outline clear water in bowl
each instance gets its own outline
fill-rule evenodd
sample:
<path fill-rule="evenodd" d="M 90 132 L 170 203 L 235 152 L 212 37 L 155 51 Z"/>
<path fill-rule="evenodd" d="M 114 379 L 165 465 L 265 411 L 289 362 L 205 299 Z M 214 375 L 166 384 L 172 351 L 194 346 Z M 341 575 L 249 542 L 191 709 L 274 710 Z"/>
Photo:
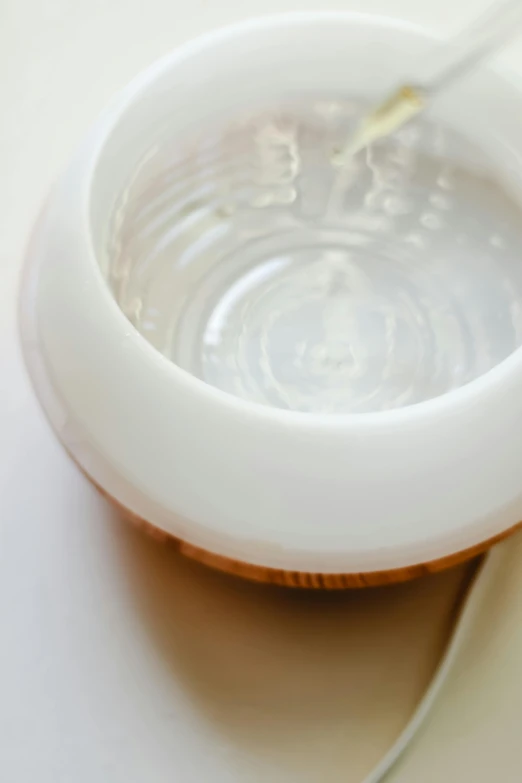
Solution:
<path fill-rule="evenodd" d="M 217 129 L 203 131 L 198 139 L 175 140 L 149 150 L 115 208 L 107 238 L 105 267 L 117 301 L 131 322 L 152 345 L 188 372 L 233 395 L 262 404 L 301 411 L 341 413 L 383 410 L 416 403 L 442 394 L 483 374 L 521 345 L 522 328 L 522 210 L 485 168 L 482 154 L 463 139 L 423 120 L 356 156 L 343 170 L 335 164 L 335 152 L 354 128 L 362 110 L 357 101 L 312 99 L 251 113 Z"/>

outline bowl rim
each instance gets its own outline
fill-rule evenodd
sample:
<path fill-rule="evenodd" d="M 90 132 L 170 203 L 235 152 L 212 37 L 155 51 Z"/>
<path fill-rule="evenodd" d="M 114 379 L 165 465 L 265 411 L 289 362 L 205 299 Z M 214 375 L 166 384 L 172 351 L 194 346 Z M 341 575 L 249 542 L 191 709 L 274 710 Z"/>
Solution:
<path fill-rule="evenodd" d="M 310 25 L 318 23 L 345 24 L 410 32 L 433 43 L 441 42 L 445 39 L 425 26 L 395 17 L 346 10 L 342 11 L 300 11 L 260 16 L 219 27 L 189 40 L 151 64 L 120 91 L 97 119 L 89 137 L 92 142 L 88 161 L 84 161 L 84 177 L 80 219 L 88 245 L 89 264 L 116 324 L 127 333 L 131 330 L 136 343 L 144 357 L 174 383 L 185 386 L 206 405 L 234 410 L 237 414 L 270 426 L 282 426 L 310 432 L 321 430 L 352 432 L 386 426 L 417 424 L 438 417 L 456 413 L 478 403 L 481 397 L 499 390 L 511 373 L 522 365 L 522 345 L 487 371 L 463 385 L 432 398 L 398 408 L 364 412 L 327 413 L 298 411 L 271 406 L 237 397 L 206 382 L 176 364 L 146 340 L 120 309 L 98 260 L 93 238 L 91 199 L 94 180 L 99 170 L 103 149 L 133 103 L 167 71 L 176 68 L 177 64 L 201 53 L 207 49 L 252 31 L 269 31 L 283 26 Z M 488 66 L 484 69 L 522 93 L 522 79 L 512 79 L 513 73 L 504 73 L 501 68 Z"/>

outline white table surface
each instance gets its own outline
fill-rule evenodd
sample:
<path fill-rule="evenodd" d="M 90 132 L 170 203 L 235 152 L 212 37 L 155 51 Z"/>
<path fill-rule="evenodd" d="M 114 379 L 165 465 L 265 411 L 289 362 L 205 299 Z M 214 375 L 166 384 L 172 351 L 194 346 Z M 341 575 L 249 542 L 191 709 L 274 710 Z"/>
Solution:
<path fill-rule="evenodd" d="M 363 593 L 314 596 L 241 583 L 182 560 L 167 547 L 156 544 L 121 522 L 66 458 L 38 410 L 20 358 L 16 329 L 17 286 L 25 244 L 40 203 L 88 124 L 116 90 L 150 62 L 190 36 L 215 25 L 269 11 L 320 7 L 321 3 L 238 0 L 4 0 L 0 4 L 0 569 L 0 781 L 7 783 L 163 783 L 167 781 L 232 783 L 359 782 L 396 736 L 428 682 L 447 635 L 463 572 L 459 570 L 407 586 Z M 521 780 L 518 758 L 522 688 L 516 681 L 522 649 L 522 632 L 514 631 L 522 587 L 516 564 L 522 562 L 520 540 L 506 548 L 491 597 L 430 724 L 393 779 L 400 783 L 458 780 L 490 781 L 501 765 L 503 782 Z M 460 0 L 457 16 L 451 0 L 363 0 L 329 3 L 330 8 L 356 8 L 403 16 L 444 29 L 486 3 Z M 451 771 L 463 763 L 470 776 L 451 777 Z M 522 48 L 511 55 L 522 66 Z"/>

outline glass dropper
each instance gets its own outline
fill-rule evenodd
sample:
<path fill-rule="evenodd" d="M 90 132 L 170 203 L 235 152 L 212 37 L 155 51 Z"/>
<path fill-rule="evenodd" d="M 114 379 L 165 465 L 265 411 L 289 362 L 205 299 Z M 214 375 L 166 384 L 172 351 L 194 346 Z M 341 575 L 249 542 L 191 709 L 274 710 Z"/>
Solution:
<path fill-rule="evenodd" d="M 518 34 L 522 26 L 522 0 L 505 0 L 496 3 L 434 54 L 428 61 L 419 65 L 415 79 L 399 88 L 365 116 L 355 134 L 336 155 L 336 163 L 342 163 L 375 140 L 391 134 L 421 112 L 440 93 L 464 77 L 479 64 Z"/>

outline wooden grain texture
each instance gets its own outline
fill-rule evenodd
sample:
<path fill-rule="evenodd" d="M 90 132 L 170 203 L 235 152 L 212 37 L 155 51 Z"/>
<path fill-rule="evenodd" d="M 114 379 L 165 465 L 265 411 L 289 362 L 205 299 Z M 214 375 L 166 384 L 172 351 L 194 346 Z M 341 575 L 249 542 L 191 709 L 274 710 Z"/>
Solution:
<path fill-rule="evenodd" d="M 316 573 L 278 569 L 260 566 L 224 557 L 192 545 L 174 537 L 131 512 L 88 477 L 102 495 L 118 508 L 123 517 L 156 539 L 174 546 L 180 553 L 209 567 L 253 581 L 295 588 L 335 590 L 385 586 L 407 581 L 438 572 L 465 562 L 482 554 L 499 542 L 522 528 L 522 521 L 504 531 L 472 547 L 462 550 L 439 559 L 390 570 L 355 573 Z"/>

